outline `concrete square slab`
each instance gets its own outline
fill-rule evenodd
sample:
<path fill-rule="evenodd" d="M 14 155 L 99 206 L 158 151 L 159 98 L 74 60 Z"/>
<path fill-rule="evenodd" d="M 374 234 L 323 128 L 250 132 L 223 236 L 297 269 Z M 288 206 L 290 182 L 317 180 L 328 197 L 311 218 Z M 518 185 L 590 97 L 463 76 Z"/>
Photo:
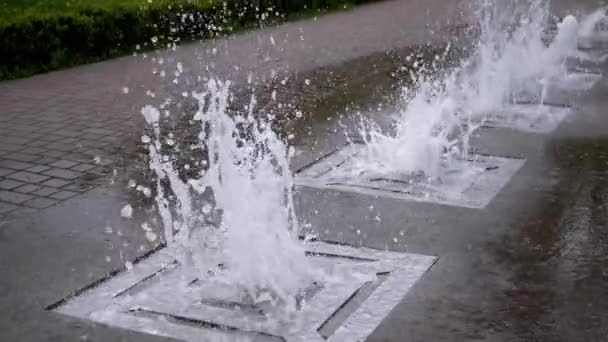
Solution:
<path fill-rule="evenodd" d="M 372 170 L 362 171 L 354 165 L 355 156 L 361 152 L 363 146 L 359 144 L 350 144 L 323 157 L 317 161 L 299 170 L 295 177 L 295 185 L 304 186 L 365 194 L 373 196 L 435 203 L 468 208 L 484 208 L 525 162 L 525 160 L 500 157 L 479 155 L 467 160 L 454 160 L 450 170 L 446 170 L 440 180 L 434 180 L 430 181 L 418 175 L 377 173 Z"/>
<path fill-rule="evenodd" d="M 275 314 L 277 309 L 269 305 L 244 301 L 224 284 L 214 284 L 211 280 L 201 281 L 194 275 L 187 276 L 183 266 L 175 259 L 176 251 L 165 248 L 136 264 L 130 269 L 79 291 L 73 297 L 62 300 L 47 309 L 60 313 L 86 319 L 113 326 L 188 341 L 217 340 L 227 341 L 236 340 L 240 337 L 248 337 L 255 341 L 363 341 L 401 300 L 418 279 L 432 266 L 437 258 L 429 256 L 383 251 L 317 242 L 306 243 L 307 254 L 312 264 L 325 271 L 326 277 L 311 284 L 300 296 L 297 310 L 289 317 Z"/>

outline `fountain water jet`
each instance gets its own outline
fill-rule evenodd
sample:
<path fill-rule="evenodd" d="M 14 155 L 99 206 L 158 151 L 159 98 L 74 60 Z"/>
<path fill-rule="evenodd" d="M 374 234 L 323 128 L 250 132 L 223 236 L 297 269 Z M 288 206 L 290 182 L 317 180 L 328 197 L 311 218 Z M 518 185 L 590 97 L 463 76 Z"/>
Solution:
<path fill-rule="evenodd" d="M 199 149 L 204 149 L 207 157 L 197 178 L 183 181 L 168 155 L 163 155 L 159 111 L 147 105 L 142 111 L 147 122 L 153 127 L 155 138 L 143 137 L 149 148 L 150 167 L 157 176 L 157 191 L 156 202 L 165 230 L 167 245 L 177 245 L 183 261 L 192 265 L 201 277 L 237 288 L 254 302 L 269 301 L 295 311 L 295 299 L 298 293 L 313 281 L 313 272 L 306 258 L 304 249 L 298 240 L 298 225 L 292 201 L 293 180 L 289 168 L 289 150 L 270 127 L 270 123 L 254 118 L 255 101 L 252 97 L 245 114 L 228 115 L 228 108 L 231 98 L 229 90 L 230 83 L 210 80 L 204 92 L 192 94 L 198 102 L 198 110 L 193 119 L 200 122 Z M 163 182 L 168 182 L 170 190 L 164 190 Z M 201 208 L 193 205 L 202 198 Z"/>
<path fill-rule="evenodd" d="M 360 131 L 366 147 L 356 156 L 358 168 L 354 173 L 370 172 L 413 174 L 423 174 L 428 181 L 438 180 L 446 173 L 454 172 L 454 159 L 465 159 L 469 157 L 469 139 L 474 132 L 483 125 L 489 113 L 498 112 L 505 113 L 504 109 L 520 101 L 544 104 L 549 84 L 565 83 L 573 88 L 583 89 L 595 82 L 595 78 L 576 77 L 567 72 L 566 59 L 577 53 L 579 25 L 575 17 L 567 16 L 558 24 L 556 36 L 550 44 L 545 44 L 545 35 L 549 14 L 549 3 L 541 0 L 530 0 L 510 2 L 488 0 L 482 2 L 477 16 L 481 33 L 475 52 L 458 67 L 441 79 L 420 78 L 414 91 L 407 89 L 403 101 L 408 103 L 393 121 L 394 134 L 387 134 L 372 122 L 365 122 Z"/>

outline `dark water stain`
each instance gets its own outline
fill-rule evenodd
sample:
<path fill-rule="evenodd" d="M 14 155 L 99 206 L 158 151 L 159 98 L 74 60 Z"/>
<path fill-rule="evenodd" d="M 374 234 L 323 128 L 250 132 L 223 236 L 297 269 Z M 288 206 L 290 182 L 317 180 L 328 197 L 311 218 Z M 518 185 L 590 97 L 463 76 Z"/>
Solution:
<path fill-rule="evenodd" d="M 550 150 L 550 157 L 556 162 L 559 181 L 553 189 L 516 229 L 516 233 L 495 247 L 497 257 L 511 273 L 509 279 L 513 286 L 502 294 L 502 306 L 499 310 L 503 319 L 511 325 L 514 333 L 524 341 L 605 341 L 608 337 L 608 226 L 608 140 L 589 138 L 555 142 Z"/>

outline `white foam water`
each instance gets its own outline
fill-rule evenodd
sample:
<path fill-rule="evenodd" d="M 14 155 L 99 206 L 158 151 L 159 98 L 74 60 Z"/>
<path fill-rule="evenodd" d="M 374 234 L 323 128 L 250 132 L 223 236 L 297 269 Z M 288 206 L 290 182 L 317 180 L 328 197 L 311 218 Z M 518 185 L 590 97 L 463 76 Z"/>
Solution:
<path fill-rule="evenodd" d="M 578 31 L 579 41 L 578 43 L 581 48 L 592 48 L 596 43 L 608 42 L 608 32 L 606 29 L 606 25 L 608 24 L 607 7 L 602 7 L 584 18 L 581 22 Z M 599 30 L 602 26 L 605 30 Z"/>
<path fill-rule="evenodd" d="M 557 25 L 557 32 L 551 44 L 544 43 L 549 15 L 549 3 L 541 0 L 497 1 L 482 1 L 478 11 L 478 20 L 481 33 L 475 52 L 458 67 L 441 79 L 423 78 L 418 81 L 414 91 L 406 90 L 403 99 L 405 108 L 397 114 L 393 123 L 394 129 L 392 133 L 386 133 L 371 121 L 365 122 L 360 132 L 366 146 L 365 152 L 360 154 L 358 166 L 362 169 L 380 171 L 388 173 L 423 173 L 429 180 L 439 178 L 446 172 L 454 172 L 453 159 L 465 159 L 469 153 L 469 141 L 475 130 L 482 126 L 489 112 L 501 112 L 506 107 L 521 101 L 544 103 L 549 84 L 564 84 L 569 88 L 588 88 L 598 79 L 569 75 L 566 65 L 567 58 L 577 54 L 579 23 L 575 16 L 567 16 Z"/>
<path fill-rule="evenodd" d="M 273 131 L 268 122 L 254 118 L 253 111 L 255 103 L 253 96 L 244 113 L 227 114 L 231 98 L 228 82 L 210 80 L 204 92 L 194 94 L 199 108 L 192 120 L 200 122 L 199 149 L 205 149 L 207 158 L 199 161 L 204 167 L 197 178 L 182 180 L 169 155 L 163 153 L 159 111 L 149 105 L 141 112 L 154 130 L 154 140 L 144 136 L 144 141 L 149 141 L 150 167 L 157 176 L 156 203 L 165 228 L 165 237 L 168 245 L 178 245 L 183 254 L 179 258 L 193 267 L 205 281 L 224 284 L 255 301 L 268 301 L 279 304 L 287 310 L 295 309 L 295 300 L 297 293 L 312 282 L 313 272 L 306 258 L 304 249 L 298 239 L 298 225 L 294 210 L 292 195 L 293 180 L 289 167 L 289 150 Z M 168 180 L 170 191 L 162 186 Z"/>

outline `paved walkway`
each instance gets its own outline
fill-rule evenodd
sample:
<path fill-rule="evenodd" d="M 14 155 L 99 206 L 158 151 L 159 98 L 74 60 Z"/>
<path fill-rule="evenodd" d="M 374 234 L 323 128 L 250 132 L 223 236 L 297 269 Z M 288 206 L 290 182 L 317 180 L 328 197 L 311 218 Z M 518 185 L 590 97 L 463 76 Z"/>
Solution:
<path fill-rule="evenodd" d="M 140 134 L 139 107 L 163 99 L 171 92 L 180 94 L 182 90 L 196 90 L 197 76 L 214 76 L 243 82 L 249 73 L 262 83 L 272 76 L 303 72 L 388 50 L 444 40 L 449 31 L 463 23 L 465 16 L 457 1 L 425 0 L 400 0 L 363 6 L 353 10 L 250 32 L 223 39 L 183 45 L 176 51 L 160 51 L 98 63 L 19 80 L 0 83 L 0 216 L 23 206 L 34 208 L 46 208 L 89 189 L 99 183 L 110 170 L 112 151 L 129 133 Z M 176 86 L 173 81 L 178 62 L 182 63 L 184 70 Z M 162 71 L 169 76 L 160 77 Z"/>

